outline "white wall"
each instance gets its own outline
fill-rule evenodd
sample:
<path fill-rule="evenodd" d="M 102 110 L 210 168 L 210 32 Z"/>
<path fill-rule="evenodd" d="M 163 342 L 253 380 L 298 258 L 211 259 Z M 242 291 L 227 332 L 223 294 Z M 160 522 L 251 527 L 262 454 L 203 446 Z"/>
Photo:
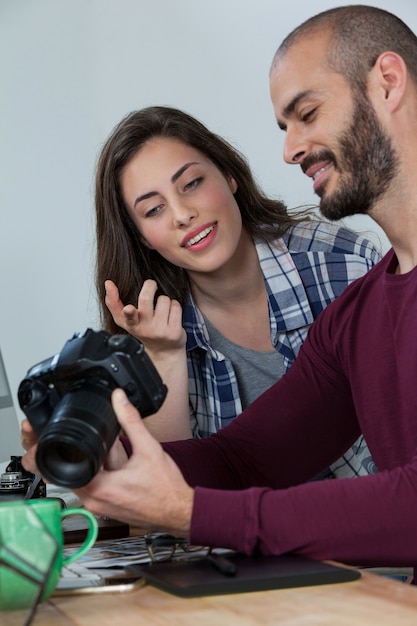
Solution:
<path fill-rule="evenodd" d="M 98 327 L 98 316 L 93 282 L 94 228 L 92 191 L 95 162 L 100 146 L 119 119 L 131 110 L 156 103 L 184 108 L 233 143 L 246 154 L 260 182 L 268 193 L 281 196 L 291 206 L 316 202 L 310 183 L 298 170 L 282 162 L 283 135 L 276 128 L 268 91 L 268 72 L 273 55 L 282 38 L 300 21 L 317 12 L 344 2 L 298 0 L 295 4 L 277 0 L 41 0 L 0 0 L 0 343 L 15 398 L 19 383 L 29 366 L 59 351 L 72 333 L 88 326 Z M 417 12 L 413 0 L 379 1 L 369 3 L 394 11 L 417 32 Z M 362 217 L 353 223 L 358 227 L 380 233 L 370 220 Z"/>

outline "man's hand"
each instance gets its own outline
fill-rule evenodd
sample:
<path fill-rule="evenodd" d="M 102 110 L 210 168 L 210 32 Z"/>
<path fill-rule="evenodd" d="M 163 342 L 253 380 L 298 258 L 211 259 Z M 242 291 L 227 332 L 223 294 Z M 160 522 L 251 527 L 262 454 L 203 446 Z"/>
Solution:
<path fill-rule="evenodd" d="M 129 402 L 124 392 L 117 388 L 112 395 L 112 404 L 121 427 L 129 438 L 132 448 L 132 454 L 119 469 L 111 471 L 102 469 L 88 485 L 76 491 L 86 507 L 94 513 L 121 520 L 143 529 L 167 531 L 177 536 L 188 537 L 190 526 L 194 494 L 193 489 L 187 484 L 175 463 L 148 431 L 135 407 Z"/>
<path fill-rule="evenodd" d="M 35 474 L 39 474 L 35 459 L 38 439 L 36 434 L 30 423 L 26 418 L 21 423 L 21 444 L 26 453 L 22 458 L 22 465 L 26 470 Z"/>

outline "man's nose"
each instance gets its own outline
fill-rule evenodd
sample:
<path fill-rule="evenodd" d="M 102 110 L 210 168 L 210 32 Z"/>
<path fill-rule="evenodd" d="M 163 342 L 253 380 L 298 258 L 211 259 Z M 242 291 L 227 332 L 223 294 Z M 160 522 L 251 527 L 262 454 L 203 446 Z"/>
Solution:
<path fill-rule="evenodd" d="M 289 164 L 300 164 L 303 158 L 307 151 L 307 141 L 303 138 L 299 132 L 292 128 L 293 129 L 287 129 L 284 144 L 284 161 Z"/>

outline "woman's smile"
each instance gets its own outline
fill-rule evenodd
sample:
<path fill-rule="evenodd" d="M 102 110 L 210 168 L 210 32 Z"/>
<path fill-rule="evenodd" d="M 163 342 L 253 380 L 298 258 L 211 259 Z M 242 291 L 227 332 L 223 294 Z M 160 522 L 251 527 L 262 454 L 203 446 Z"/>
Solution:
<path fill-rule="evenodd" d="M 196 227 L 189 233 L 185 236 L 180 246 L 190 249 L 197 250 L 201 250 L 212 242 L 216 234 L 217 222 L 213 223 L 213 224 L 201 227 Z M 199 247 L 198 244 L 202 244 Z"/>

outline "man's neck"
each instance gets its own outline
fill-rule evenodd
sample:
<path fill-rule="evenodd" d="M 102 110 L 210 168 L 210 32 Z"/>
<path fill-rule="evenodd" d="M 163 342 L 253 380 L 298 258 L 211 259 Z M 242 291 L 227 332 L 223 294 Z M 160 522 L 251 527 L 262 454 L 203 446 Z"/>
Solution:
<path fill-rule="evenodd" d="M 412 200 L 407 200 L 406 194 L 398 195 L 395 200 L 381 202 L 376 205 L 369 214 L 379 226 L 383 229 L 391 244 L 398 260 L 398 268 L 396 273 L 400 274 L 404 274 L 410 271 L 417 265 L 417 188 Z"/>

